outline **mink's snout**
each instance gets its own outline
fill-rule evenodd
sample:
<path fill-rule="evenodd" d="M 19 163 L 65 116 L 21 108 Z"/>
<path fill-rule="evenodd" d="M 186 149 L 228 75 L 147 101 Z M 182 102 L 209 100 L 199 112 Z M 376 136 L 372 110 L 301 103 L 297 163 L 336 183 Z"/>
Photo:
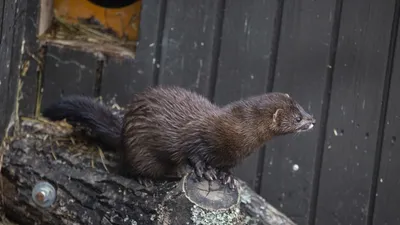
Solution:
<path fill-rule="evenodd" d="M 315 125 L 316 123 L 316 119 L 312 117 L 309 119 L 309 126 L 308 130 L 312 129 Z"/>
<path fill-rule="evenodd" d="M 316 123 L 316 119 L 312 117 L 309 119 L 311 124 L 312 124 L 314 127 Z"/>
<path fill-rule="evenodd" d="M 312 129 L 315 125 L 316 123 L 316 119 L 311 115 L 307 113 L 303 112 L 303 123 L 300 128 L 300 132 L 303 131 L 308 131 Z"/>

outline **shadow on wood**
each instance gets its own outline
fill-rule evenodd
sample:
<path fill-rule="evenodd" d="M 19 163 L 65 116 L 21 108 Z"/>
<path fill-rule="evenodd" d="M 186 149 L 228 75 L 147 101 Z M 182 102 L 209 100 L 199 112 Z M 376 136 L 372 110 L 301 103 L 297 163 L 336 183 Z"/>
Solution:
<path fill-rule="evenodd" d="M 42 119 L 22 118 L 20 125 L 15 127 L 14 134 L 5 140 L 3 144 L 2 187 L 2 193 L 3 209 L 7 218 L 21 224 L 162 224 L 244 224 L 295 225 L 287 217 L 275 209 L 262 198 L 254 192 L 243 182 L 239 180 L 239 188 L 234 190 L 224 187 L 214 190 L 209 188 L 218 184 L 205 185 L 201 182 L 192 182 L 190 174 L 178 182 L 160 182 L 149 188 L 140 185 L 135 180 L 126 178 L 112 172 L 117 170 L 116 155 L 111 152 L 103 152 L 98 148 L 86 142 L 73 133 L 70 125 L 63 121 L 55 123 Z M 46 208 L 35 204 L 31 196 L 33 187 L 40 181 L 46 181 L 53 185 L 56 191 L 56 198 L 54 204 Z M 200 190 L 201 185 L 210 190 Z"/>

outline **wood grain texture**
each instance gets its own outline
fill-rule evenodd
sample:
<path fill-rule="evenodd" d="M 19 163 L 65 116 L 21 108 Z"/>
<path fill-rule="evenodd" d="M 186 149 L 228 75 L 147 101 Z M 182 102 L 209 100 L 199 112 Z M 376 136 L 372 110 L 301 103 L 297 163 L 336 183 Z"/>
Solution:
<path fill-rule="evenodd" d="M 74 50 L 63 47 L 48 46 L 45 58 L 45 63 L 43 75 L 44 76 L 43 89 L 43 96 L 41 105 L 41 109 L 58 100 L 63 96 L 79 94 L 79 95 L 94 96 L 95 91 L 96 75 L 97 59 L 93 54 Z"/>
<path fill-rule="evenodd" d="M 272 53 L 275 17 L 278 10 L 278 5 L 276 1 L 255 0 L 247 1 L 243 1 L 227 0 L 225 6 L 225 12 L 222 33 L 221 46 L 215 90 L 214 102 L 219 105 L 224 105 L 233 101 L 259 94 L 265 93 L 267 89 L 268 76 L 270 69 L 270 63 L 276 59 L 271 58 Z M 257 185 L 257 171 L 258 159 L 260 152 L 258 151 L 245 160 L 241 165 L 235 168 L 235 174 L 245 181 L 254 189 Z"/>
<path fill-rule="evenodd" d="M 41 224 L 45 225 L 64 224 L 104 225 L 161 224 L 242 224 L 267 225 L 295 225 L 292 221 L 269 204 L 242 181 L 238 180 L 238 193 L 227 192 L 218 188 L 208 192 L 200 189 L 207 185 L 197 184 L 183 180 L 176 182 L 156 182 L 150 189 L 138 184 L 136 180 L 116 174 L 118 158 L 114 152 L 103 152 L 104 159 L 93 146 L 84 144 L 77 139 L 75 143 L 60 141 L 70 138 L 71 130 L 55 126 L 55 124 L 44 123 L 34 120 L 24 120 L 21 125 L 22 129 L 18 130 L 19 136 L 14 138 L 5 146 L 7 153 L 4 157 L 1 173 L 2 192 L 0 196 L 2 215 L 0 222 L 2 224 L 4 216 L 20 224 Z M 56 198 L 53 204 L 47 208 L 42 208 L 34 203 L 31 196 L 33 187 L 40 181 L 46 181 L 52 184 L 56 192 Z M 215 197 L 206 198 L 205 194 Z M 226 210 L 225 206 L 232 207 Z"/>
<path fill-rule="evenodd" d="M 330 105 L 320 182 L 316 215 L 316 225 L 342 224 L 365 225 L 367 219 L 371 188 L 373 177 L 375 157 L 383 91 L 394 10 L 395 6 L 395 0 L 386 1 L 374 0 L 357 0 L 353 1 L 343 1 L 341 22 L 336 62 L 334 70 Z"/>
<path fill-rule="evenodd" d="M 388 68 L 387 77 L 388 84 L 385 89 L 388 93 L 387 99 L 382 100 L 387 103 L 384 109 L 385 116 L 380 125 L 383 126 L 382 141 L 378 147 L 382 147 L 381 156 L 379 163 L 379 168 L 375 182 L 377 182 L 377 190 L 373 197 L 375 197 L 375 205 L 372 205 L 374 212 L 373 216 L 370 211 L 370 213 L 372 224 L 384 225 L 395 224 L 400 224 L 400 217 L 398 210 L 400 207 L 400 178 L 398 174 L 400 170 L 400 161 L 399 144 L 398 140 L 400 137 L 400 105 L 398 100 L 399 94 L 399 90 L 397 86 L 400 82 L 400 36 L 398 33 L 399 28 L 400 6 L 399 1 L 397 1 L 395 18 L 394 20 L 392 34 L 392 44 L 389 50 L 393 54 L 389 54 L 389 59 L 391 62 Z"/>
<path fill-rule="evenodd" d="M 130 58 L 126 58 L 118 59 L 114 58 L 110 58 L 105 61 L 104 65 L 101 82 L 101 95 L 104 101 L 116 101 L 120 106 L 124 106 L 130 102 L 134 93 L 140 92 L 149 86 L 153 85 L 153 76 L 139 72 L 136 67 L 134 59 Z"/>
<path fill-rule="evenodd" d="M 5 4 L 5 0 L 1 0 L 0 3 L 0 36 L 1 38 L 3 27 L 3 16 Z M 0 45 L 2 40 L 3 39 L 0 39 Z"/>
<path fill-rule="evenodd" d="M 0 50 L 0 140 L 2 140 L 4 136 L 5 129 L 7 128 L 9 121 L 14 110 L 16 97 L 17 83 L 17 76 L 11 72 L 18 68 L 13 59 L 14 31 L 14 26 L 16 22 L 15 15 L 17 1 L 11 0 L 5 0 L 4 3 L 3 15 L 2 28 Z"/>
<path fill-rule="evenodd" d="M 136 51 L 136 58 L 117 58 L 111 57 L 105 60 L 102 70 L 101 95 L 105 101 L 109 101 L 115 99 L 116 102 L 122 106 L 127 104 L 130 100 L 133 94 L 141 91 L 155 83 L 158 75 L 160 57 L 161 41 L 161 35 L 163 30 L 165 13 L 165 1 L 149 0 L 142 3 L 138 45 Z"/>
<path fill-rule="evenodd" d="M 19 14 L 16 29 L 16 33 L 17 35 L 15 39 L 16 45 L 15 54 L 20 55 L 16 63 L 21 64 L 21 69 L 20 78 L 22 82 L 22 87 L 19 100 L 19 114 L 22 115 L 29 116 L 34 115 L 36 106 L 38 87 L 38 71 L 40 70 L 40 66 L 37 60 L 42 60 L 43 50 L 39 45 L 39 43 L 36 37 L 38 26 L 38 18 L 40 2 L 39 0 L 32 0 L 28 1 L 18 1 L 18 10 Z"/>
<path fill-rule="evenodd" d="M 305 0 L 303 1 L 285 1 L 282 19 L 277 62 L 273 87 L 273 91 L 288 93 L 291 96 L 303 106 L 305 110 L 314 115 L 318 125 L 312 131 L 298 135 L 288 135 L 276 138 L 267 144 L 262 181 L 261 192 L 263 197 L 272 201 L 274 205 L 284 211 L 300 225 L 308 224 L 313 186 L 315 164 L 318 148 L 318 140 L 321 132 L 322 106 L 327 86 L 331 44 L 333 23 L 332 17 L 335 13 L 336 0 L 323 1 Z"/>
<path fill-rule="evenodd" d="M 155 84 L 159 73 L 159 69 L 161 49 L 161 42 L 163 30 L 165 19 L 165 10 L 166 0 L 147 0 L 142 2 L 142 7 L 140 15 L 141 15 L 139 31 L 139 38 L 138 45 L 136 51 L 135 66 L 137 73 L 141 76 L 145 76 L 149 79 L 152 79 L 153 84 Z"/>
<path fill-rule="evenodd" d="M 215 52 L 217 43 L 216 38 L 219 38 L 218 28 L 221 0 L 188 1 L 184 0 L 168 0 L 166 6 L 166 13 L 165 22 L 162 45 L 160 71 L 158 83 L 166 85 L 176 85 L 190 89 L 207 96 L 213 86 L 212 73 L 212 69 L 216 59 Z"/>

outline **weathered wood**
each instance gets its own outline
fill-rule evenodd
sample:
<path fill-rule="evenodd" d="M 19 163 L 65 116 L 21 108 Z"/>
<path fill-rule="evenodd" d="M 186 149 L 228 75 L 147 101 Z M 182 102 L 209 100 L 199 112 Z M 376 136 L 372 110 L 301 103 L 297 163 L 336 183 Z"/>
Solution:
<path fill-rule="evenodd" d="M 298 135 L 289 135 L 274 139 L 266 145 L 266 149 L 261 190 L 261 195 L 270 201 L 276 207 L 280 207 L 285 213 L 299 224 L 309 224 L 309 217 L 313 187 L 314 173 L 317 156 L 319 135 L 321 131 L 322 108 L 327 87 L 329 69 L 330 69 L 332 30 L 334 20 L 336 0 L 321 1 L 305 0 L 303 1 L 285 1 L 283 10 L 280 34 L 278 56 L 273 87 L 273 91 L 283 92 L 287 93 L 299 102 L 309 112 L 315 116 L 318 125 L 310 133 Z"/>
<path fill-rule="evenodd" d="M 19 61 L 15 63 L 19 63 L 21 67 L 20 78 L 22 83 L 22 87 L 19 94 L 19 115 L 31 116 L 35 114 L 38 90 L 39 73 L 41 64 L 43 61 L 43 49 L 39 47 L 39 43 L 36 37 L 38 26 L 38 18 L 40 2 L 39 0 L 31 0 L 29 1 L 18 1 L 18 12 L 20 13 L 18 17 L 18 26 L 16 30 L 17 38 L 14 38 L 16 42 L 24 46 L 18 47 L 16 44 L 15 54 L 20 55 Z"/>
<path fill-rule="evenodd" d="M 136 51 L 136 58 L 117 58 L 111 57 L 105 60 L 102 72 L 101 95 L 106 102 L 108 101 L 115 100 L 119 105 L 123 106 L 131 100 L 133 94 L 138 92 L 155 83 L 155 78 L 158 73 L 161 43 L 161 35 L 164 22 L 164 17 L 165 5 L 164 1 L 151 0 L 149 1 L 143 1 L 142 5 L 138 45 Z"/>
<path fill-rule="evenodd" d="M 267 1 L 259 0 L 245 1 L 227 0 L 225 6 L 225 10 L 220 53 L 214 100 L 216 104 L 222 105 L 240 99 L 266 92 L 269 72 L 276 58 L 271 57 L 272 54 L 274 30 L 274 23 L 278 8 L 277 1 Z M 234 170 L 235 174 L 248 183 L 251 187 L 256 188 L 258 182 L 257 165 L 260 152 L 256 152 L 248 158 L 239 166 Z"/>
<path fill-rule="evenodd" d="M 140 15 L 139 40 L 136 51 L 136 58 L 135 58 L 137 73 L 142 74 L 152 79 L 154 84 L 157 78 L 159 72 L 159 68 L 161 49 L 161 39 L 164 25 L 165 15 L 165 8 L 166 0 L 147 0 L 142 2 L 141 11 Z"/>
<path fill-rule="evenodd" d="M 383 140 L 378 144 L 378 148 L 382 149 L 378 173 L 375 182 L 377 182 L 377 190 L 373 197 L 375 197 L 374 213 L 372 218 L 369 219 L 373 221 L 373 224 L 400 224 L 400 217 L 398 210 L 400 207 L 400 184 L 398 174 L 400 170 L 400 156 L 398 138 L 400 138 L 400 105 L 398 100 L 400 90 L 397 86 L 400 82 L 400 35 L 398 35 L 400 11 L 400 2 L 397 0 L 395 19 L 393 24 L 392 37 L 392 44 L 389 49 L 390 54 L 389 57 L 390 62 L 388 66 L 387 75 L 387 85 L 384 91 L 389 91 L 387 98 L 383 100 L 386 108 L 382 109 L 385 114 L 381 121 Z"/>
<path fill-rule="evenodd" d="M 101 95 L 104 101 L 115 100 L 120 106 L 124 106 L 131 101 L 133 94 L 142 91 L 149 86 L 153 85 L 153 77 L 138 71 L 135 62 L 133 58 L 108 58 L 104 63 L 104 64 L 101 82 Z"/>
<path fill-rule="evenodd" d="M 176 85 L 190 89 L 207 96 L 213 87 L 213 73 L 212 69 L 216 62 L 216 53 L 218 47 L 219 31 L 218 27 L 221 19 L 220 15 L 222 4 L 222 0 L 213 0 L 195 1 L 191 2 L 184 0 L 168 0 L 166 6 L 166 11 L 165 24 L 163 36 L 161 62 L 158 84 Z"/>
<path fill-rule="evenodd" d="M 208 191 L 216 198 L 207 200 L 207 190 L 198 190 L 191 186 L 189 180 L 183 185 L 183 181 L 157 184 L 151 188 L 145 188 L 133 180 L 119 176 L 113 172 L 116 167 L 116 156 L 111 153 L 105 153 L 104 160 L 98 156 L 98 152 L 91 150 L 91 145 L 82 145 L 77 139 L 75 144 L 61 141 L 62 134 L 68 134 L 70 129 L 62 128 L 51 123 L 45 123 L 29 120 L 22 123 L 24 129 L 14 136 L 4 157 L 2 168 L 2 200 L 7 217 L 21 224 L 91 224 L 202 224 L 246 224 L 295 225 L 287 217 L 280 213 L 254 192 L 243 182 L 239 182 L 240 201 L 232 201 L 230 208 L 222 208 L 209 205 L 208 201 L 226 203 L 231 196 L 227 189 Z M 40 181 L 48 181 L 56 188 L 56 200 L 50 208 L 42 208 L 35 204 L 31 197 L 33 186 Z M 196 197 L 203 199 L 200 203 L 193 200 L 192 192 L 205 193 Z M 49 133 L 58 134 L 48 136 Z"/>
<path fill-rule="evenodd" d="M 17 90 L 17 76 L 12 74 L 12 70 L 18 69 L 18 65 L 15 64 L 14 58 L 12 54 L 13 53 L 14 39 L 14 26 L 16 22 L 15 16 L 16 14 L 15 12 L 17 1 L 11 0 L 5 0 L 4 4 L 3 15 L 3 20 L 1 24 L 2 28 L 1 40 L 0 49 L 0 103 L 0 140 L 3 140 L 4 132 L 9 123 L 9 121 L 14 110 L 15 103 Z"/>
<path fill-rule="evenodd" d="M 63 96 L 74 94 L 80 94 L 88 96 L 94 96 L 96 80 L 97 59 L 93 54 L 64 47 L 50 46 L 46 49 L 45 62 L 43 74 L 43 95 L 41 104 L 42 108 L 56 101 Z"/>
<path fill-rule="evenodd" d="M 326 140 L 323 157 L 316 215 L 316 224 L 330 225 L 337 224 L 343 224 L 362 225 L 366 224 L 369 207 L 371 187 L 373 180 L 374 166 L 382 99 L 388 54 L 395 4 L 395 0 L 386 1 L 374 0 L 356 0 L 354 1 L 343 1 L 341 23 L 336 62 L 334 70 Z"/>
<path fill-rule="evenodd" d="M 5 0 L 1 0 L 0 3 L 0 37 L 2 37 L 3 23 L 2 24 L 3 20 L 3 15 L 5 4 Z M 0 45 L 2 41 L 2 38 L 0 38 Z"/>

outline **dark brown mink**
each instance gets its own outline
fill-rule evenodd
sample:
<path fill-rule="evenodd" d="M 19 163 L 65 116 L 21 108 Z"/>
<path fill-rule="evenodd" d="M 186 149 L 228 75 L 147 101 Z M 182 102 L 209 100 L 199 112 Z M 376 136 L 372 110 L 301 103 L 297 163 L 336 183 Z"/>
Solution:
<path fill-rule="evenodd" d="M 233 102 L 222 107 L 217 106 L 204 97 L 194 92 L 178 87 L 166 87 L 158 86 L 134 95 L 122 119 L 115 115 L 105 106 L 88 97 L 78 96 L 71 96 L 53 104 L 44 110 L 43 115 L 52 120 L 60 120 L 65 119 L 73 125 L 86 127 L 90 131 L 88 135 L 93 138 L 104 147 L 118 150 L 125 173 L 138 178 L 141 183 L 172 176 L 182 176 L 181 171 L 188 167 L 193 169 L 199 178 L 203 177 L 208 180 L 220 179 L 226 184 L 234 187 L 234 180 L 231 174 L 231 169 L 273 137 L 293 133 L 311 130 L 315 124 L 315 119 L 287 94 L 276 92 L 268 93 Z"/>

